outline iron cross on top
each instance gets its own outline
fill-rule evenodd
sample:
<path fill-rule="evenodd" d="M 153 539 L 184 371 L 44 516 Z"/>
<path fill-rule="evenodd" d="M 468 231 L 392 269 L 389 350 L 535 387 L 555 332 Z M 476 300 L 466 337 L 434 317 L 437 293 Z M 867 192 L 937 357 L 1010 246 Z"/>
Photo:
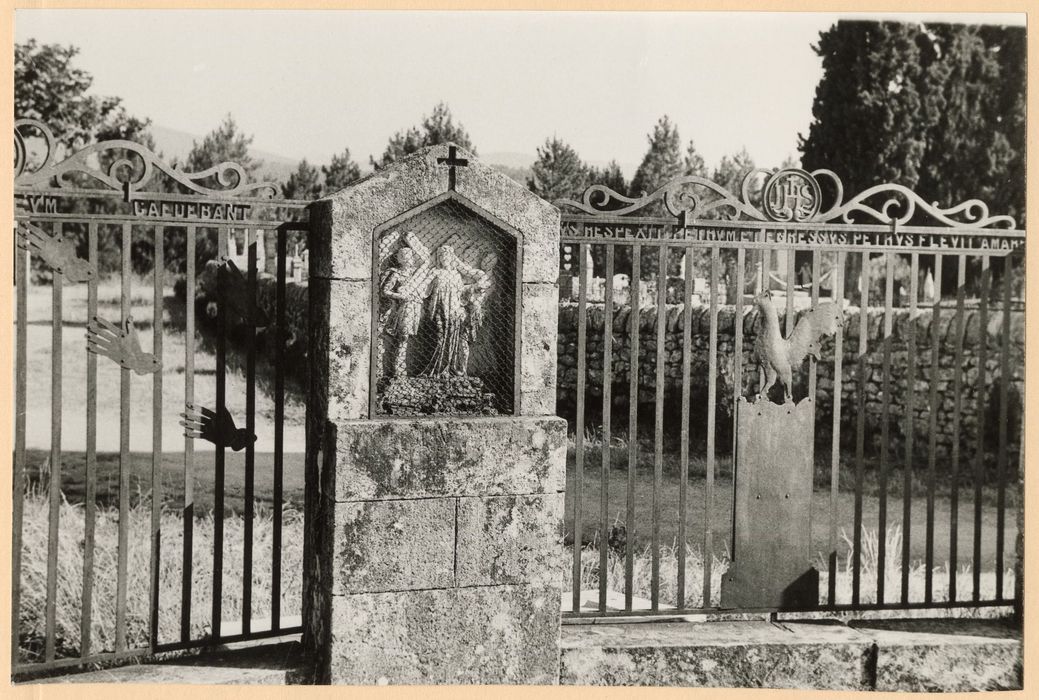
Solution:
<path fill-rule="evenodd" d="M 455 166 L 464 167 L 468 165 L 468 160 L 463 158 L 458 158 L 456 154 L 456 146 L 449 146 L 448 158 L 441 157 L 437 158 L 437 164 L 447 164 L 449 167 L 449 180 L 448 189 L 452 191 L 455 190 L 456 182 Z"/>

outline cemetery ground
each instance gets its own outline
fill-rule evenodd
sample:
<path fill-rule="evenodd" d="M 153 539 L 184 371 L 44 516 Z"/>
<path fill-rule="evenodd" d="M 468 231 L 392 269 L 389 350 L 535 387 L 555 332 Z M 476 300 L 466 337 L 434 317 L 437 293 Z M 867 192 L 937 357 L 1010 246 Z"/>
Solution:
<path fill-rule="evenodd" d="M 85 284 L 63 288 L 63 420 L 57 616 L 59 655 L 78 654 L 82 589 L 86 417 Z M 45 621 L 50 420 L 51 287 L 32 286 L 29 294 L 27 440 L 27 491 L 24 510 L 21 589 L 22 653 L 28 660 L 41 651 Z M 168 289 L 164 306 L 162 508 L 159 589 L 159 644 L 179 638 L 183 528 L 184 437 L 177 417 L 184 403 L 184 356 L 183 309 Z M 119 369 L 105 358 L 98 358 L 97 512 L 92 647 L 97 650 L 114 648 L 118 505 Z M 127 641 L 130 646 L 146 643 L 149 602 L 152 400 L 152 376 L 132 377 Z M 255 512 L 253 552 L 253 630 L 269 629 L 272 573 L 273 405 L 268 386 L 261 382 L 256 395 Z M 301 399 L 287 394 L 285 407 L 284 518 L 281 561 L 283 625 L 298 624 L 302 578 L 303 406 Z M 211 624 L 214 452 L 196 440 L 194 457 L 195 499 L 191 627 L 203 633 Z M 240 620 L 243 537 L 244 452 L 227 452 L 223 572 L 223 621 Z M 661 604 L 673 605 L 676 601 L 680 471 L 677 444 L 666 443 L 659 495 Z M 639 442 L 635 489 L 634 558 L 634 595 L 649 599 L 654 458 L 652 441 Z M 601 440 L 585 439 L 585 475 L 582 500 L 582 591 L 598 587 Z M 701 605 L 706 459 L 691 456 L 686 501 L 687 560 L 686 605 Z M 721 575 L 727 565 L 732 491 L 730 459 L 721 455 L 716 459 L 711 524 L 713 532 L 712 603 L 717 603 Z M 837 602 L 849 602 L 854 455 L 842 454 L 838 517 L 838 563 Z M 866 463 L 863 500 L 863 601 L 875 600 L 878 493 L 875 463 Z M 921 474 L 913 474 L 910 532 L 910 600 L 923 600 L 927 484 Z M 889 600 L 899 591 L 903 476 L 896 457 L 888 478 L 887 560 L 885 571 Z M 949 479 L 939 479 L 934 506 L 934 598 L 947 598 L 951 504 Z M 820 590 L 826 592 L 824 557 L 829 537 L 830 453 L 817 450 L 811 543 L 823 575 Z M 973 485 L 968 478 L 959 490 L 957 589 L 969 596 L 973 539 Z M 608 484 L 607 531 L 625 521 L 628 475 L 627 444 L 614 436 Z M 201 332 L 196 343 L 195 402 L 212 407 L 215 394 L 215 364 L 210 344 Z M 150 279 L 135 280 L 131 309 L 147 352 L 153 315 Z M 993 557 L 997 526 L 995 508 L 982 508 L 983 596 L 994 587 Z M 227 404 L 233 415 L 244 415 L 245 383 L 241 368 L 230 366 L 227 376 Z M 98 316 L 119 319 L 119 285 L 113 280 L 99 285 Z M 619 593 L 624 589 L 624 549 L 610 548 L 607 571 L 608 588 Z M 566 530 L 572 532 L 575 454 L 572 438 L 568 456 Z M 1004 525 L 1005 550 L 1011 563 L 1016 519 L 1008 516 Z M 981 501 L 987 506 L 997 502 L 995 485 L 984 485 Z M 1012 563 L 1004 576 L 1004 594 L 1013 593 Z M 1016 507 L 1017 491 L 1007 488 L 1008 513 Z M 562 588 L 572 589 L 569 565 Z"/>

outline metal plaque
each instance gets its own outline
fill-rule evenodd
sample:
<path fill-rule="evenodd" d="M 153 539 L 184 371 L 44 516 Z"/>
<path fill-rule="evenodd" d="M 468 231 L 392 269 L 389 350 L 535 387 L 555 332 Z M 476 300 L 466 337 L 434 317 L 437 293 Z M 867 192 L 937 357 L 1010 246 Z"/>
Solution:
<path fill-rule="evenodd" d="M 814 408 L 811 399 L 780 404 L 763 399 L 751 403 L 742 397 L 738 402 L 734 548 L 732 562 L 722 581 L 722 608 L 801 608 L 814 606 L 818 599 L 818 571 L 810 564 L 811 504 L 813 477 Z"/>

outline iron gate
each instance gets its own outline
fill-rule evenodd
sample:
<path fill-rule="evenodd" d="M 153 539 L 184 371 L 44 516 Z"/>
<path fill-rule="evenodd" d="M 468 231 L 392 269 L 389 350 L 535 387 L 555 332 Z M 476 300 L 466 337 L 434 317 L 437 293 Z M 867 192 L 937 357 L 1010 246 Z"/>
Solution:
<path fill-rule="evenodd" d="M 12 666 L 15 674 L 135 657 L 205 645 L 300 632 L 301 555 L 282 556 L 299 548 L 295 530 L 301 519 L 302 465 L 286 459 L 304 453 L 301 392 L 306 315 L 306 202 L 273 199 L 272 183 L 249 183 L 244 168 L 227 162 L 193 175 L 171 167 L 143 146 L 126 141 L 100 142 L 59 161 L 54 137 L 44 123 L 20 118 L 15 128 L 15 417 L 12 600 Z"/>
<path fill-rule="evenodd" d="M 573 440 L 567 488 L 567 539 L 574 551 L 564 615 L 572 617 L 734 612 L 817 611 L 1009 606 L 1018 596 L 1012 582 L 1014 509 L 1020 508 L 1018 449 L 1023 370 L 1023 233 L 1008 216 L 994 216 L 976 199 L 943 209 L 899 185 L 879 185 L 845 200 L 840 180 L 830 171 L 783 170 L 749 172 L 738 195 L 697 176 L 680 177 L 648 195 L 633 199 L 596 184 L 578 200 L 562 200 L 559 410 L 572 420 Z M 819 351 L 794 367 L 790 411 L 808 410 L 809 440 L 820 454 L 800 476 L 801 504 L 794 508 L 795 491 L 776 491 L 791 458 L 787 448 L 763 456 L 778 472 L 757 475 L 753 494 L 738 487 L 754 448 L 737 429 L 737 417 L 754 410 L 760 348 L 755 346 L 766 306 L 776 313 L 775 343 L 788 343 L 801 318 L 840 308 L 836 333 L 819 339 Z M 801 565 L 800 598 L 723 592 L 735 565 L 767 561 L 769 557 L 794 558 Z M 740 530 L 768 508 L 789 517 L 756 525 L 772 542 Z M 796 423 L 782 418 L 768 429 L 793 431 Z M 794 524 L 801 534 L 770 536 Z"/>

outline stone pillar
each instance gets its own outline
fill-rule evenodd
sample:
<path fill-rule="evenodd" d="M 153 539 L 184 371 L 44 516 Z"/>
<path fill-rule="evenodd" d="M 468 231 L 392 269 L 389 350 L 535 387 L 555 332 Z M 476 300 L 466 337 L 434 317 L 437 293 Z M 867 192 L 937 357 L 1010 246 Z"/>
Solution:
<path fill-rule="evenodd" d="M 563 574 L 562 528 L 566 446 L 566 422 L 554 416 L 558 298 L 559 212 L 525 188 L 451 145 L 429 147 L 311 205 L 308 489 L 304 595 L 304 642 L 315 664 L 313 681 L 332 684 L 556 683 L 559 675 L 560 591 Z M 494 280 L 490 294 L 505 294 L 497 310 L 515 309 L 508 334 L 483 328 L 472 341 L 472 365 L 510 381 L 480 385 L 489 402 L 477 415 L 426 410 L 402 417 L 384 398 L 385 349 L 383 322 L 394 301 L 385 292 L 386 269 L 407 234 L 427 237 L 415 247 L 429 253 L 426 265 L 452 267 L 437 256 L 437 246 L 470 252 L 481 245 L 490 230 L 509 261 L 485 264 Z M 469 377 L 429 378 L 406 352 L 404 383 L 452 387 Z M 463 274 L 476 274 L 476 259 L 461 262 Z M 432 302 L 424 290 L 423 324 Z M 503 366 L 486 368 L 503 356 Z"/>

